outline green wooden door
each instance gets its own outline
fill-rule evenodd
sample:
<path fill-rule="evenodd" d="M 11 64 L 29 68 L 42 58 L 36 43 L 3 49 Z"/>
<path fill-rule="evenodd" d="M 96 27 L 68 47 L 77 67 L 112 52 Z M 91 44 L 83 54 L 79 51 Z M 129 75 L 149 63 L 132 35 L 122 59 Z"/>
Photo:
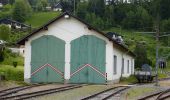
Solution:
<path fill-rule="evenodd" d="M 43 37 L 45 36 L 42 37 L 35 40 L 31 43 L 31 82 L 38 82 L 36 83 L 44 82 L 42 83 L 47 82 L 47 67 L 44 67 L 44 66 L 47 62 L 47 37 Z M 45 49 L 42 49 L 43 48 Z"/>
<path fill-rule="evenodd" d="M 88 36 L 83 36 L 77 39 L 72 41 L 71 44 L 71 75 L 70 82 L 73 83 L 99 83 L 97 84 L 105 83 L 105 58 L 106 50 L 105 52 L 106 46 L 105 48 L 106 44 L 105 41 L 102 40 L 96 37 L 91 35 L 86 35 Z"/>
<path fill-rule="evenodd" d="M 37 83 L 43 82 L 47 83 L 54 82 L 63 82 L 64 78 L 64 73 L 65 49 L 65 43 L 64 41 L 57 38 L 53 36 L 47 35 L 49 36 L 43 36 L 33 41 L 32 40 L 31 47 L 32 45 L 31 60 L 31 73 L 32 73 L 31 77 L 31 81 L 34 82 L 39 82 Z"/>

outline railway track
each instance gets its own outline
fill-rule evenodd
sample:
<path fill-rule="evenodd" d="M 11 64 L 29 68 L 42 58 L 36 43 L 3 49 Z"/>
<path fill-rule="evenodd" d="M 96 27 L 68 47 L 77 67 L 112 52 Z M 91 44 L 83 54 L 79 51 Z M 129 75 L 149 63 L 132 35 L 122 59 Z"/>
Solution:
<path fill-rule="evenodd" d="M 168 98 L 170 98 L 170 89 L 168 89 L 164 91 L 160 91 L 147 96 L 143 97 L 137 100 L 164 100 Z"/>
<path fill-rule="evenodd" d="M 26 93 L 17 95 L 9 95 L 0 97 L 0 100 L 22 100 L 31 98 L 41 96 L 50 94 L 64 91 L 73 89 L 82 87 L 83 86 L 85 85 L 70 85 L 68 86 L 61 87 L 50 89 L 44 90 L 30 93 Z"/>
<path fill-rule="evenodd" d="M 170 98 L 170 89 L 167 89 L 167 90 L 158 95 L 157 99 L 155 100 L 164 100 Z"/>
<path fill-rule="evenodd" d="M 95 94 L 89 96 L 82 99 L 80 100 L 110 100 L 108 99 L 113 100 L 114 100 L 114 96 L 115 96 L 119 94 L 127 89 L 131 88 L 128 86 L 120 86 L 116 87 L 110 88 Z"/>
<path fill-rule="evenodd" d="M 31 88 L 41 86 L 46 85 L 48 84 L 39 84 L 35 85 L 31 85 L 25 86 L 20 86 L 16 87 L 3 90 L 0 91 L 0 97 L 1 97 L 15 93 L 17 93 L 17 92 Z"/>

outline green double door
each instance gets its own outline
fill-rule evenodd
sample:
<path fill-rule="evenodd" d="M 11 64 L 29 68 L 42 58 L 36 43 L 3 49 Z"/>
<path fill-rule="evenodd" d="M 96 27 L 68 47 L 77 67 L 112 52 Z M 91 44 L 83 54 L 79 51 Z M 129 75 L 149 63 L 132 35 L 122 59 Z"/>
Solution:
<path fill-rule="evenodd" d="M 106 82 L 105 68 L 106 54 L 106 45 L 105 41 L 96 37 L 92 35 L 85 35 L 81 37 L 72 41 L 71 44 L 71 68 L 70 83 L 89 83 L 102 84 Z"/>
<path fill-rule="evenodd" d="M 62 40 L 53 36 L 49 35 L 45 35 L 31 42 L 31 82 L 36 83 L 44 83 L 59 82 L 63 82 L 64 78 L 65 54 L 65 42 Z"/>

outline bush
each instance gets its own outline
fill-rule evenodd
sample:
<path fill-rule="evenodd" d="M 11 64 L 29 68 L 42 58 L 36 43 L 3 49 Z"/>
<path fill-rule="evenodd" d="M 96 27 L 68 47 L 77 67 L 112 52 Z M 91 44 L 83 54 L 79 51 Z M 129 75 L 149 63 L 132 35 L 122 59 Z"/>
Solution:
<path fill-rule="evenodd" d="M 9 66 L 3 65 L 5 66 L 1 66 L 0 69 L 0 73 L 4 73 L 2 74 L 5 75 L 6 80 L 20 81 L 23 81 L 24 80 L 24 76 L 23 78 L 24 74 L 23 69 L 15 68 L 11 67 L 13 66 Z"/>
<path fill-rule="evenodd" d="M 3 52 L 3 59 L 4 60 L 0 61 L 0 64 L 7 65 L 12 65 L 13 67 L 13 62 L 17 62 L 17 65 L 23 66 L 24 65 L 24 61 L 23 57 L 20 56 L 16 53 L 12 53 L 11 50 L 7 49 L 6 48 Z"/>
<path fill-rule="evenodd" d="M 17 62 L 15 61 L 13 61 L 13 67 L 17 68 L 15 67 L 17 67 Z"/>
<path fill-rule="evenodd" d="M 125 83 L 137 83 L 138 82 L 135 76 L 133 75 L 132 75 L 128 77 L 124 77 L 120 78 L 120 82 Z"/>
<path fill-rule="evenodd" d="M 0 39 L 3 40 L 8 41 L 9 37 L 9 35 L 11 32 L 11 30 L 7 25 L 3 24 L 1 25 L 0 26 Z"/>

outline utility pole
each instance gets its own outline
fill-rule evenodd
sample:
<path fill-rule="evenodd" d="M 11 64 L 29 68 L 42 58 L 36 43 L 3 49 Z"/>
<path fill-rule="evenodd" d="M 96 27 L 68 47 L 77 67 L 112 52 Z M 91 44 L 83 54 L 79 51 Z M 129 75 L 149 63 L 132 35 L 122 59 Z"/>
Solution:
<path fill-rule="evenodd" d="M 75 5 L 76 6 L 75 0 L 74 0 L 74 15 L 77 15 L 75 13 L 76 13 L 75 9 L 76 9 Z"/>
<path fill-rule="evenodd" d="M 159 33 L 160 35 L 159 28 L 159 19 L 157 19 L 156 26 L 155 25 L 156 33 L 156 84 L 154 85 L 158 86 L 158 73 L 159 59 Z M 159 18 L 159 17 L 158 16 L 158 18 Z"/>

